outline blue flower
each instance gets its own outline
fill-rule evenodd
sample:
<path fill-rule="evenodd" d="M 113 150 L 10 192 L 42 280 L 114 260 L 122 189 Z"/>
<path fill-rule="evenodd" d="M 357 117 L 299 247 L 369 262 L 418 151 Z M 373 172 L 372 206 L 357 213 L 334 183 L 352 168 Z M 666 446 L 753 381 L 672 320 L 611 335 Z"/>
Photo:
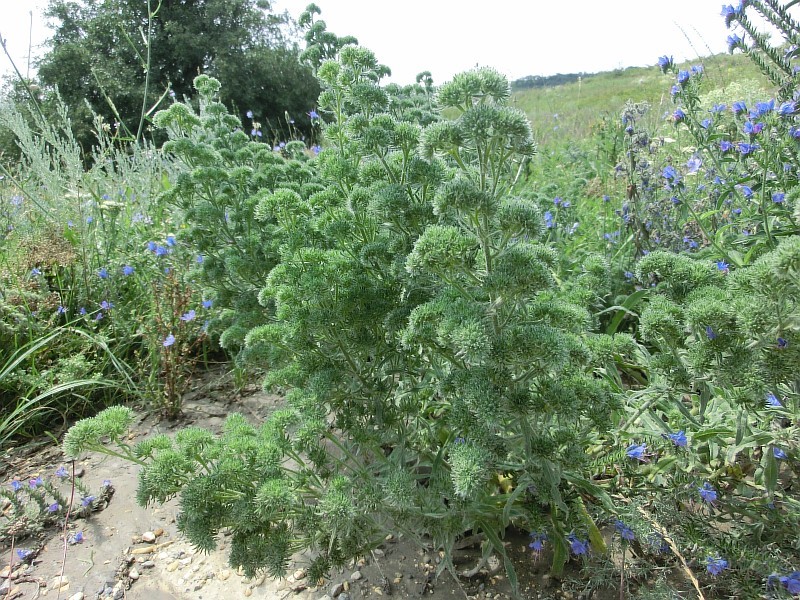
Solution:
<path fill-rule="evenodd" d="M 247 118 L 252 119 L 254 116 L 254 114 L 252 110 L 248 110 L 246 113 Z"/>
<path fill-rule="evenodd" d="M 114 304 L 105 300 L 100 303 L 100 305 L 101 309 L 105 310 L 109 310 L 113 308 Z"/>
<path fill-rule="evenodd" d="M 723 152 L 727 152 L 731 150 L 733 146 L 733 145 L 730 141 L 726 140 L 721 140 L 719 146 L 721 151 Z"/>
<path fill-rule="evenodd" d="M 708 129 L 712 123 L 712 119 L 707 118 L 705 119 L 704 119 L 700 122 L 700 126 L 704 129 Z"/>
<path fill-rule="evenodd" d="M 728 568 L 728 562 L 724 559 L 718 556 L 716 557 L 709 556 L 706 558 L 707 572 L 713 576 L 716 576 L 724 570 Z"/>
<path fill-rule="evenodd" d="M 715 113 L 719 113 L 725 111 L 727 107 L 725 104 L 714 104 L 710 110 L 710 112 Z"/>
<path fill-rule="evenodd" d="M 692 174 L 696 173 L 702 165 L 702 160 L 698 157 L 692 157 L 687 163 L 688 173 Z"/>
<path fill-rule="evenodd" d="M 160 257 L 163 256 L 167 255 L 169 252 L 167 248 L 163 246 L 158 245 L 155 250 L 155 254 Z"/>
<path fill-rule="evenodd" d="M 110 485 L 112 485 L 110 480 L 107 479 L 103 481 L 102 486 L 102 487 L 107 488 L 112 486 Z"/>
<path fill-rule="evenodd" d="M 103 279 L 107 279 L 108 277 L 108 272 L 106 268 L 100 268 L 97 274 L 99 278 Z"/>
<path fill-rule="evenodd" d="M 125 265 L 122 269 L 123 275 L 128 276 L 132 275 L 134 272 L 134 267 L 133 267 L 129 265 Z"/>
<path fill-rule="evenodd" d="M 682 84 L 686 83 L 690 79 L 690 75 L 689 71 L 684 70 L 680 70 L 677 75 L 677 82 L 682 85 Z"/>
<path fill-rule="evenodd" d="M 782 449 L 778 447 L 773 447 L 773 455 L 776 459 L 780 460 L 784 460 L 788 458 L 786 452 Z"/>
<path fill-rule="evenodd" d="M 712 327 L 709 325 L 705 327 L 705 331 L 707 336 L 709 340 L 713 340 L 716 339 L 717 335 L 714 331 Z"/>
<path fill-rule="evenodd" d="M 202 305 L 204 309 L 210 309 L 213 305 L 213 300 L 206 300 L 202 302 Z"/>
<path fill-rule="evenodd" d="M 714 503 L 717 499 L 718 495 L 716 490 L 708 482 L 704 482 L 703 486 L 697 489 L 701 498 L 705 502 L 710 503 Z"/>
<path fill-rule="evenodd" d="M 772 99 L 766 102 L 757 102 L 755 108 L 750 112 L 751 118 L 756 118 L 773 111 L 775 107 L 775 101 L 776 100 Z"/>
<path fill-rule="evenodd" d="M 312 120 L 321 118 L 319 116 L 319 114 L 313 109 L 307 113 L 308 115 Z"/>
<path fill-rule="evenodd" d="M 179 318 L 182 319 L 180 320 L 187 322 L 194 320 L 196 317 L 196 312 L 193 308 Z"/>
<path fill-rule="evenodd" d="M 198 264 L 202 264 L 204 261 L 204 257 L 202 254 L 198 254 L 196 258 L 197 265 Z"/>
<path fill-rule="evenodd" d="M 688 443 L 685 433 L 682 429 L 676 433 L 666 434 L 666 437 L 672 441 L 676 446 L 681 447 L 686 447 Z"/>
<path fill-rule="evenodd" d="M 176 245 L 176 238 L 172 235 L 168 235 L 166 238 L 166 245 L 172 247 Z"/>
<path fill-rule="evenodd" d="M 82 316 L 87 314 L 87 311 L 85 307 L 81 307 L 79 310 L 79 314 L 82 315 Z"/>
<path fill-rule="evenodd" d="M 22 487 L 22 484 L 17 480 L 13 480 L 10 484 L 14 492 L 18 492 Z"/>
<path fill-rule="evenodd" d="M 94 218 L 90 216 L 86 218 L 86 223 L 88 224 L 92 224 L 94 219 L 92 219 Z"/>
<path fill-rule="evenodd" d="M 58 512 L 58 511 L 60 507 L 58 503 L 59 502 L 54 502 L 54 503 L 48 506 L 48 512 L 53 513 Z"/>
<path fill-rule="evenodd" d="M 635 535 L 633 531 L 630 527 L 620 520 L 615 521 L 615 529 L 620 535 L 621 539 L 628 541 L 632 541 L 635 539 Z"/>
<path fill-rule="evenodd" d="M 743 127 L 743 133 L 750 135 L 757 135 L 762 131 L 764 126 L 762 122 L 752 123 L 751 121 L 747 121 Z"/>
<path fill-rule="evenodd" d="M 574 533 L 570 533 L 567 538 L 570 544 L 570 550 L 576 555 L 585 555 L 588 551 L 588 546 L 587 542 L 579 539 Z"/>
<path fill-rule="evenodd" d="M 673 116 L 673 120 L 677 123 L 678 123 L 682 122 L 685 118 L 686 117 L 685 112 L 680 108 L 678 108 L 674 111 Z"/>
<path fill-rule="evenodd" d="M 789 575 L 780 577 L 779 580 L 784 586 L 789 593 L 793 595 L 800 594 L 800 571 L 795 571 Z"/>
<path fill-rule="evenodd" d="M 64 306 L 58 306 L 57 310 L 57 314 L 66 314 L 67 310 Z"/>
<path fill-rule="evenodd" d="M 746 105 L 744 101 L 735 101 L 732 105 L 732 110 L 735 115 L 748 111 Z"/>
<path fill-rule="evenodd" d="M 753 195 L 753 191 L 749 186 L 742 184 L 734 186 L 739 189 L 745 198 L 748 199 L 752 197 Z"/>
<path fill-rule="evenodd" d="M 669 165 L 662 170 L 662 177 L 670 181 L 675 181 L 681 179 L 673 166 Z"/>
<path fill-rule="evenodd" d="M 318 155 L 319 154 L 321 150 L 321 146 L 319 145 L 314 145 L 310 147 L 314 155 Z"/>
<path fill-rule="evenodd" d="M 788 341 L 782 337 L 778 337 L 777 340 L 777 345 L 778 349 L 782 350 L 787 348 L 788 346 Z"/>
<path fill-rule="evenodd" d="M 37 268 L 33 268 L 31 271 L 31 276 L 34 277 L 41 275 L 42 271 Z"/>
<path fill-rule="evenodd" d="M 785 197 L 785 193 L 781 192 L 777 192 L 772 194 L 772 201 L 779 204 L 784 202 Z"/>
<path fill-rule="evenodd" d="M 16 551 L 17 556 L 19 560 L 23 561 L 27 559 L 27 558 L 31 556 L 32 552 L 31 550 L 22 548 L 18 548 Z"/>
<path fill-rule="evenodd" d="M 552 212 L 548 210 L 548 211 L 545 212 L 544 216 L 544 220 L 545 224 L 548 229 L 553 228 L 554 224 L 553 220 L 553 216 Z"/>
<path fill-rule="evenodd" d="M 639 444 L 635 444 L 635 443 L 628 446 L 626 450 L 626 455 L 630 458 L 632 458 L 643 462 L 646 461 L 646 443 Z"/>
<path fill-rule="evenodd" d="M 718 270 L 727 273 L 730 265 L 723 260 L 720 260 L 715 263 Z"/>
<path fill-rule="evenodd" d="M 546 533 L 542 532 L 531 532 L 530 535 L 532 541 L 528 546 L 535 552 L 539 553 L 543 549 L 543 545 L 547 538 Z"/>
<path fill-rule="evenodd" d="M 99 312 L 95 315 L 94 319 L 95 321 L 99 321 L 103 319 L 103 314 L 100 312 Z"/>
<path fill-rule="evenodd" d="M 164 347 L 168 347 L 172 346 L 175 342 L 176 340 L 175 336 L 171 333 L 164 339 L 163 344 Z"/>
<path fill-rule="evenodd" d="M 82 497 L 81 505 L 84 507 L 88 507 L 94 502 L 95 498 L 95 497 L 90 495 L 83 498 Z"/>
<path fill-rule="evenodd" d="M 723 16 L 725 20 L 726 27 L 730 27 L 731 22 L 737 15 L 738 10 L 732 6 L 734 5 L 723 5 L 722 7 L 721 16 Z M 741 10 L 741 6 L 740 4 L 739 10 Z"/>
<path fill-rule="evenodd" d="M 734 49 L 738 46 L 742 44 L 743 40 L 740 36 L 734 33 L 734 34 L 727 36 L 728 50 L 731 54 Z"/>
<path fill-rule="evenodd" d="M 665 73 L 674 64 L 672 56 L 663 55 L 659 57 L 657 63 L 662 72 Z"/>
<path fill-rule="evenodd" d="M 43 481 L 41 477 L 37 475 L 37 477 L 28 481 L 30 489 L 34 490 L 38 488 L 39 486 L 43 485 Z"/>
<path fill-rule="evenodd" d="M 796 110 L 796 105 L 794 101 L 786 101 L 780 105 L 777 111 L 779 115 L 784 116 L 791 116 Z"/>
<path fill-rule="evenodd" d="M 739 150 L 742 155 L 745 156 L 755 151 L 756 150 L 760 149 L 760 145 L 756 143 L 751 144 L 740 142 L 739 145 Z"/>
<path fill-rule="evenodd" d="M 60 478 L 63 479 L 68 477 L 68 473 L 65 467 L 61 466 L 56 470 L 55 475 Z"/>

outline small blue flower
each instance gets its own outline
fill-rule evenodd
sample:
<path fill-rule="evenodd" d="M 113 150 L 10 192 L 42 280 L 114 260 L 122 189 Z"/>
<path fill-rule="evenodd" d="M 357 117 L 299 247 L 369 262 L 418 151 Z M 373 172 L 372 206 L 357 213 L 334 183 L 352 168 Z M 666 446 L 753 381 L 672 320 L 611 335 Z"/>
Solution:
<path fill-rule="evenodd" d="M 17 556 L 20 561 L 24 561 L 29 558 L 32 554 L 32 550 L 22 548 L 18 548 L 16 551 Z"/>
<path fill-rule="evenodd" d="M 713 340 L 717 338 L 717 334 L 714 332 L 713 328 L 709 325 L 705 327 L 705 331 L 707 336 L 709 340 Z"/>
<path fill-rule="evenodd" d="M 662 177 L 670 181 L 674 181 L 679 179 L 679 176 L 673 166 L 669 165 L 662 170 Z"/>
<path fill-rule="evenodd" d="M 547 210 L 544 215 L 544 220 L 545 224 L 548 229 L 553 228 L 554 224 L 552 211 Z"/>
<path fill-rule="evenodd" d="M 312 146 L 311 147 L 311 151 L 312 151 L 314 155 L 318 155 L 321 151 L 321 146 L 319 145 L 314 145 Z"/>
<path fill-rule="evenodd" d="M 587 542 L 579 539 L 574 533 L 570 533 L 567 538 L 569 542 L 571 552 L 577 555 L 583 555 L 587 554 L 588 550 L 588 546 Z"/>
<path fill-rule="evenodd" d="M 742 44 L 743 40 L 740 36 L 734 33 L 727 37 L 728 49 L 729 52 L 732 53 L 734 49 L 738 46 Z"/>
<path fill-rule="evenodd" d="M 772 194 L 772 201 L 779 204 L 784 202 L 785 197 L 785 193 L 781 192 L 777 192 Z"/>
<path fill-rule="evenodd" d="M 68 473 L 65 467 L 61 466 L 56 470 L 55 475 L 60 478 L 63 479 L 68 477 Z"/>
<path fill-rule="evenodd" d="M 739 144 L 739 152 L 744 156 L 748 155 L 757 150 L 760 149 L 760 145 L 756 143 L 752 144 L 741 142 Z"/>
<path fill-rule="evenodd" d="M 748 120 L 743 127 L 743 133 L 750 135 L 757 135 L 763 130 L 764 124 L 760 122 L 754 123 Z"/>
<path fill-rule="evenodd" d="M 90 216 L 86 218 L 86 223 L 88 224 L 92 224 L 94 220 L 93 217 Z"/>
<path fill-rule="evenodd" d="M 707 572 L 713 576 L 717 576 L 724 570 L 728 568 L 728 562 L 724 559 L 717 556 L 715 557 L 709 556 L 706 558 Z"/>
<path fill-rule="evenodd" d="M 254 116 L 254 114 L 252 110 L 248 110 L 246 113 L 247 118 L 252 119 Z"/>
<path fill-rule="evenodd" d="M 622 539 L 628 541 L 632 541 L 635 539 L 635 535 L 633 531 L 630 527 L 620 520 L 615 521 L 615 528 L 618 533 Z"/>
<path fill-rule="evenodd" d="M 714 104 L 710 110 L 710 112 L 714 113 L 718 113 L 723 112 L 728 108 L 725 104 Z"/>
<path fill-rule="evenodd" d="M 103 481 L 102 486 L 104 488 L 112 487 L 110 486 L 112 485 L 110 480 L 107 479 Z"/>
<path fill-rule="evenodd" d="M 777 340 L 777 345 L 778 349 L 782 350 L 787 348 L 788 346 L 788 341 L 782 337 L 778 337 Z"/>
<path fill-rule="evenodd" d="M 151 252 L 156 252 L 157 246 L 157 244 L 153 241 L 149 241 L 147 244 L 147 249 Z"/>
<path fill-rule="evenodd" d="M 729 269 L 729 264 L 724 261 L 725 260 L 720 260 L 715 263 L 718 270 L 724 272 L 722 273 L 727 273 Z"/>
<path fill-rule="evenodd" d="M 698 489 L 699 495 L 703 501 L 709 503 L 713 503 L 717 500 L 718 496 L 717 491 L 711 486 L 709 482 L 704 482 L 703 486 Z"/>
<path fill-rule="evenodd" d="M 684 111 L 680 108 L 678 108 L 674 111 L 673 116 L 673 120 L 677 123 L 684 121 L 686 116 Z"/>
<path fill-rule="evenodd" d="M 202 264 L 204 261 L 204 257 L 201 253 L 196 256 L 196 260 L 197 264 Z"/>
<path fill-rule="evenodd" d="M 533 552 L 539 553 L 543 549 L 543 545 L 547 538 L 546 533 L 542 532 L 531 532 L 530 536 L 532 540 L 528 547 L 535 551 Z"/>
<path fill-rule="evenodd" d="M 684 431 L 681 430 L 675 433 L 666 434 L 666 437 L 672 441 L 676 446 L 681 447 L 687 447 L 688 441 Z"/>
<path fill-rule="evenodd" d="M 37 477 L 28 481 L 30 489 L 34 490 L 38 488 L 39 486 L 43 485 L 43 481 L 41 477 L 37 475 Z"/>
<path fill-rule="evenodd" d="M 662 72 L 665 73 L 670 68 L 671 68 L 674 63 L 672 56 L 663 55 L 659 57 L 657 63 Z"/>
<path fill-rule="evenodd" d="M 314 110 L 313 109 L 307 113 L 308 115 L 312 120 L 320 118 L 318 113 Z"/>
<path fill-rule="evenodd" d="M 160 257 L 163 256 L 167 255 L 169 251 L 166 247 L 158 245 L 155 250 L 155 254 Z"/>
<path fill-rule="evenodd" d="M 202 302 L 202 305 L 204 309 L 210 309 L 213 305 L 213 300 L 206 300 Z"/>
<path fill-rule="evenodd" d="M 60 506 L 58 502 L 54 502 L 54 503 L 48 506 L 48 512 L 53 513 L 58 512 Z"/>
<path fill-rule="evenodd" d="M 773 111 L 775 107 L 775 101 L 776 100 L 772 99 L 766 102 L 757 102 L 755 108 L 750 112 L 751 118 L 756 118 L 764 115 L 768 113 Z"/>
<path fill-rule="evenodd" d="M 166 245 L 172 247 L 176 246 L 176 238 L 172 235 L 168 235 L 166 238 Z"/>
<path fill-rule="evenodd" d="M 790 116 L 795 113 L 796 109 L 796 105 L 794 101 L 786 101 L 780 105 L 780 106 L 777 110 L 778 114 L 782 116 Z"/>
<path fill-rule="evenodd" d="M 90 495 L 83 498 L 82 497 L 81 505 L 84 507 L 88 507 L 94 502 L 95 498 L 95 497 Z"/>
<path fill-rule="evenodd" d="M 101 309 L 106 310 L 111 310 L 114 306 L 114 304 L 105 300 L 100 303 L 100 305 Z"/>
<path fill-rule="evenodd" d="M 81 307 L 79 310 L 79 314 L 82 315 L 82 316 L 87 314 L 87 311 L 85 307 Z"/>
<path fill-rule="evenodd" d="M 175 336 L 171 333 L 166 336 L 163 342 L 163 346 L 165 347 L 169 347 L 173 345 L 174 344 L 176 340 Z"/>
<path fill-rule="evenodd" d="M 38 276 L 42 274 L 41 270 L 37 268 L 33 268 L 31 271 L 31 276 L 34 277 Z"/>
<path fill-rule="evenodd" d="M 788 458 L 788 456 L 784 450 L 778 447 L 773 447 L 773 455 L 776 459 L 780 460 L 784 460 Z"/>
<path fill-rule="evenodd" d="M 134 272 L 134 267 L 133 267 L 129 265 L 126 265 L 122 267 L 122 269 L 123 275 L 128 276 L 132 275 Z"/>
<path fill-rule="evenodd" d="M 722 140 L 719 145 L 720 149 L 723 153 L 726 152 L 730 151 L 732 149 L 733 145 L 730 141 L 726 140 Z"/>
<path fill-rule="evenodd" d="M 682 85 L 686 83 L 690 79 L 690 75 L 689 71 L 684 70 L 680 70 L 677 75 L 677 82 Z"/>
<path fill-rule="evenodd" d="M 700 126 L 704 129 L 708 129 L 712 123 L 712 119 L 707 118 L 705 119 L 704 119 L 700 122 Z"/>
<path fill-rule="evenodd" d="M 688 173 L 692 174 L 696 173 L 702 165 L 702 160 L 698 157 L 692 157 L 687 163 Z"/>
<path fill-rule="evenodd" d="M 735 115 L 737 115 L 747 111 L 746 105 L 744 101 L 735 101 L 732 105 L 732 110 Z"/>
<path fill-rule="evenodd" d="M 800 571 L 795 571 L 789 575 L 780 577 L 779 580 L 790 594 L 795 595 L 800 594 Z"/>
<path fill-rule="evenodd" d="M 10 484 L 14 492 L 18 492 L 22 487 L 22 484 L 17 480 L 13 480 Z"/>
<path fill-rule="evenodd" d="M 746 199 L 750 199 L 753 195 L 753 191 L 749 186 L 742 184 L 734 186 L 738 188 Z"/>
<path fill-rule="evenodd" d="M 181 319 L 180 320 L 187 322 L 194 320 L 196 317 L 196 312 L 193 308 L 179 318 Z"/>
<path fill-rule="evenodd" d="M 626 450 L 626 455 L 630 458 L 632 458 L 643 462 L 646 461 L 646 443 L 639 444 L 635 444 L 635 443 L 628 446 Z"/>
<path fill-rule="evenodd" d="M 57 309 L 57 314 L 66 314 L 67 311 L 65 307 L 63 306 L 59 306 Z"/>

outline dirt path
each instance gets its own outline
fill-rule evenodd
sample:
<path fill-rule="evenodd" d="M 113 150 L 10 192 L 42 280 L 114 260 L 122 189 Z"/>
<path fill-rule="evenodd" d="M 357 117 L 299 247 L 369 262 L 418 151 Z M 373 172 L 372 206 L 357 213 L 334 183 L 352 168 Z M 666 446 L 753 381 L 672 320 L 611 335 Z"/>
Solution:
<path fill-rule="evenodd" d="M 304 556 L 298 556 L 291 575 L 286 580 L 250 580 L 227 565 L 227 549 L 224 536 L 217 551 L 209 555 L 196 552 L 177 531 L 174 521 L 178 511 L 176 499 L 162 506 L 139 507 L 135 501 L 138 468 L 129 462 L 94 454 L 75 464 L 84 473 L 81 479 L 91 490 L 99 489 L 109 479 L 115 492 L 105 509 L 71 523 L 67 536 L 82 532 L 83 542 L 67 545 L 66 559 L 62 532 L 52 530 L 41 533 L 46 543 L 32 564 L 8 580 L 10 549 L 0 545 L 0 600 L 46 598 L 72 600 L 94 599 L 170 600 L 246 598 L 314 600 L 350 600 L 391 596 L 398 598 L 475 598 L 503 600 L 509 598 L 509 585 L 502 574 L 484 574 L 458 585 L 448 573 L 435 580 L 434 575 L 440 556 L 420 550 L 400 537 L 389 536 L 385 544 L 371 555 L 323 582 L 309 581 L 303 568 Z M 218 432 L 227 414 L 236 410 L 256 422 L 262 420 L 280 405 L 281 399 L 250 388 L 235 395 L 224 382 L 212 377 L 202 382 L 187 397 L 183 407 L 188 418 L 179 426 L 194 424 Z M 41 475 L 44 479 L 64 464 L 57 447 L 49 445 L 24 458 L 12 448 L 0 473 L 6 487 L 14 476 L 23 482 Z M 531 572 L 520 573 L 524 598 L 555 598 L 554 589 L 546 590 L 545 566 L 528 559 Z M 149 417 L 140 419 L 137 436 L 174 432 L 176 428 Z M 524 537 L 510 541 L 509 547 L 522 554 L 527 550 Z M 474 556 L 464 555 L 465 567 L 473 566 L 479 555 L 476 548 Z M 63 586 L 58 586 L 63 563 Z"/>

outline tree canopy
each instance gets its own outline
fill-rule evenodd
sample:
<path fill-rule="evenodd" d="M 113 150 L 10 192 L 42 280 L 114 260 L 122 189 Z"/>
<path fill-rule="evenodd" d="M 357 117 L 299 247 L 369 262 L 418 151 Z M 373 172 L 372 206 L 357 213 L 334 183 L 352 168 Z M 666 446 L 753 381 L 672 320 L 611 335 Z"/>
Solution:
<path fill-rule="evenodd" d="M 80 141 L 90 141 L 91 111 L 101 114 L 110 123 L 120 123 L 122 133 L 136 134 L 144 107 L 148 117 L 152 107 L 173 95 L 179 99 L 192 94 L 192 79 L 203 72 L 221 80 L 227 93 L 221 100 L 243 118 L 251 110 L 262 125 L 262 130 L 277 140 L 289 134 L 285 114 L 298 117 L 294 127 L 302 131 L 309 123 L 305 113 L 314 107 L 319 91 L 318 85 L 309 68 L 299 64 L 294 25 L 288 15 L 274 15 L 270 1 L 264 0 L 50 0 L 46 13 L 55 31 L 47 52 L 38 63 L 38 80 L 45 93 L 57 89 L 71 112 Z"/>

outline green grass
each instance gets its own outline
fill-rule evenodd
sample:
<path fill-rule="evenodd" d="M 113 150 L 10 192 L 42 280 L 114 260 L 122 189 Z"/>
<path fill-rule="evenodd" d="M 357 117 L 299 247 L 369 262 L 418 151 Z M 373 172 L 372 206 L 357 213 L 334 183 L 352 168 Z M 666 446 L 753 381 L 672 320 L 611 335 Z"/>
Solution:
<path fill-rule="evenodd" d="M 535 139 L 543 145 L 571 140 L 587 139 L 592 133 L 594 126 L 604 117 L 618 118 L 626 101 L 649 102 L 652 108 L 650 115 L 654 122 L 662 120 L 663 114 L 674 109 L 669 90 L 675 81 L 673 75 L 663 75 L 657 66 L 647 67 L 634 67 L 595 74 L 572 83 L 550 87 L 519 90 L 513 93 L 512 102 L 527 114 L 533 126 Z M 732 55 L 720 54 L 686 63 L 680 68 L 701 64 L 705 67 L 706 91 L 724 90 L 733 82 L 750 81 L 753 87 L 763 89 L 766 95 L 774 94 L 774 89 L 749 58 L 741 54 Z"/>

